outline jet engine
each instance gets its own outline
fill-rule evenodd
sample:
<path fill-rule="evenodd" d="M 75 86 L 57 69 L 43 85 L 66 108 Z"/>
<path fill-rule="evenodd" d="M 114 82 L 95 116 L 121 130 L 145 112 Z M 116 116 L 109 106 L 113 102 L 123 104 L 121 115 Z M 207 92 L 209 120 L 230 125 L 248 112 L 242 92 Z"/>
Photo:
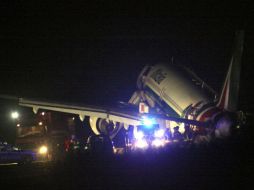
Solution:
<path fill-rule="evenodd" d="M 109 120 L 95 117 L 90 117 L 89 120 L 90 126 L 93 132 L 97 135 L 102 134 L 107 135 L 112 139 L 114 138 L 119 131 L 123 126 L 123 124 L 118 122 L 114 122 Z"/>

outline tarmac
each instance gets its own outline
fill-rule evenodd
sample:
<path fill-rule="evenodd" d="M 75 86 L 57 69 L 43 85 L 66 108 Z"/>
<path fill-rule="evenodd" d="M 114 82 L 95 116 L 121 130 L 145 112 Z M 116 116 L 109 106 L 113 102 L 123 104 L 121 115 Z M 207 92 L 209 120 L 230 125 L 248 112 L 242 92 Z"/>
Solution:
<path fill-rule="evenodd" d="M 29 165 L 4 165 L 0 166 L 0 185 L 1 189 L 45 189 L 43 190 L 58 189 L 101 189 L 105 190 L 118 189 L 217 189 L 252 189 L 253 183 L 252 177 L 254 169 L 253 142 L 251 139 L 240 140 L 232 139 L 234 140 L 213 143 L 208 145 L 196 146 L 169 146 L 163 149 L 154 151 L 139 152 L 115 156 L 116 155 L 71 155 L 61 162 L 36 162 Z"/>

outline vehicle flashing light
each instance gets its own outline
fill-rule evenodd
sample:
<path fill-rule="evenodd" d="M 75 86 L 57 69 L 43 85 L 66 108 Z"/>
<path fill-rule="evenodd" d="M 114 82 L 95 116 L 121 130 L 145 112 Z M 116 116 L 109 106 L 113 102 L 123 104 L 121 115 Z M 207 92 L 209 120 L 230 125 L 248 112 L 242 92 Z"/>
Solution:
<path fill-rule="evenodd" d="M 154 120 L 155 119 L 144 117 L 142 119 L 143 126 L 144 125 L 149 128 L 153 126 L 152 125 L 155 123 Z"/>

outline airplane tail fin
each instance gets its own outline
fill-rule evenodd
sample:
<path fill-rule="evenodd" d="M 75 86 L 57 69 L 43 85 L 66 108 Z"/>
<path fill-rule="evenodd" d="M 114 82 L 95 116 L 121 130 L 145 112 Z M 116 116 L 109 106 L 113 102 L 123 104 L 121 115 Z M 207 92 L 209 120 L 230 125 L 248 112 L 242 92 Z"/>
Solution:
<path fill-rule="evenodd" d="M 218 107 L 225 110 L 235 112 L 233 111 L 237 111 L 238 102 L 238 98 L 240 82 L 241 59 L 243 50 L 244 35 L 244 31 L 237 31 L 235 36 L 235 40 L 231 59 L 228 71 L 225 79 L 220 97 L 217 106 Z"/>

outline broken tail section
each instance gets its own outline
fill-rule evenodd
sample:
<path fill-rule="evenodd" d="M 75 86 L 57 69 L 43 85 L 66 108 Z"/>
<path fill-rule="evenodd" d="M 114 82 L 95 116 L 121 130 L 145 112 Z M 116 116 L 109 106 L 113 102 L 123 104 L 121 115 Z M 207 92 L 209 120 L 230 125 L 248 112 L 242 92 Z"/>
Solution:
<path fill-rule="evenodd" d="M 238 103 L 238 99 L 240 83 L 241 60 L 243 49 L 244 35 L 244 31 L 237 31 L 235 37 L 234 47 L 229 67 L 224 84 L 222 90 L 220 98 L 217 105 L 218 108 L 228 111 L 233 112 L 237 111 Z"/>

